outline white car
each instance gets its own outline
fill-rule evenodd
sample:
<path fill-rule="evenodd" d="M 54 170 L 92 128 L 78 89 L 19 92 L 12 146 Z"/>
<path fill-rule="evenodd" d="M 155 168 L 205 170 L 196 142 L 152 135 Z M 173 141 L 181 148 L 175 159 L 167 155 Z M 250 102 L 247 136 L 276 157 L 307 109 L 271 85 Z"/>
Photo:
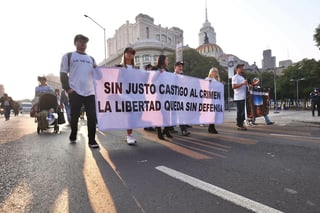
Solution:
<path fill-rule="evenodd" d="M 32 107 L 32 103 L 30 102 L 22 102 L 20 105 L 20 113 L 30 113 Z"/>

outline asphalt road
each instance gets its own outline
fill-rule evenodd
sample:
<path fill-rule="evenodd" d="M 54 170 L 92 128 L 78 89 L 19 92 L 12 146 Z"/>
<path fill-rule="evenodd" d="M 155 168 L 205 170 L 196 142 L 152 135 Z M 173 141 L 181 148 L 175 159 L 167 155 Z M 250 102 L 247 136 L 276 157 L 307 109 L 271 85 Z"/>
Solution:
<path fill-rule="evenodd" d="M 166 141 L 158 140 L 154 132 L 147 132 L 141 129 L 133 130 L 138 142 L 136 146 L 128 146 L 125 142 L 125 130 L 97 132 L 97 139 L 101 149 L 91 150 L 87 145 L 86 121 L 80 121 L 80 130 L 77 144 L 73 145 L 68 142 L 69 127 L 62 125 L 60 134 L 55 134 L 51 131 L 37 135 L 35 122 L 26 115 L 14 117 L 9 121 L 0 120 L 0 212 L 131 212 L 277 212 L 320 212 L 320 137 L 319 124 L 312 122 L 304 122 L 292 120 L 284 122 L 286 114 L 282 114 L 283 117 L 270 116 L 277 124 L 269 126 L 264 125 L 262 120 L 257 120 L 259 125 L 250 128 L 246 131 L 237 131 L 235 127 L 232 113 L 226 114 L 225 124 L 217 126 L 218 135 L 207 134 L 207 127 L 195 125 L 189 129 L 192 133 L 188 138 L 174 133 L 174 138 Z"/>

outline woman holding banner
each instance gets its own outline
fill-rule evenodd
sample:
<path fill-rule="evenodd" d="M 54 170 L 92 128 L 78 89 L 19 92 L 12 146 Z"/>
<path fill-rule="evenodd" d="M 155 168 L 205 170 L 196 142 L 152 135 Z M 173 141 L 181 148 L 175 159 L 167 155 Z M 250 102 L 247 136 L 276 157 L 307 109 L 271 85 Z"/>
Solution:
<path fill-rule="evenodd" d="M 216 81 L 220 82 L 220 78 L 218 69 L 215 67 L 213 67 L 209 70 L 208 77 L 205 78 L 205 80 L 212 81 Z M 208 131 L 209 133 L 214 134 L 218 134 L 217 130 L 215 128 L 215 124 L 209 124 Z"/>
<path fill-rule="evenodd" d="M 118 64 L 117 67 L 123 67 L 127 69 L 133 69 L 135 68 L 135 64 L 134 59 L 136 51 L 132 48 L 130 47 L 126 47 L 123 54 L 122 60 L 119 66 Z M 126 141 L 128 145 L 133 145 L 136 143 L 136 139 L 132 136 L 132 129 L 127 129 L 127 134 Z"/>
<path fill-rule="evenodd" d="M 159 55 L 158 59 L 157 64 L 153 69 L 153 70 L 157 70 L 161 72 L 166 71 L 168 71 L 167 66 L 168 68 L 168 60 L 167 56 L 163 55 Z M 169 131 L 170 127 L 164 127 L 163 134 L 161 128 L 162 127 L 156 127 L 158 136 L 159 139 L 164 140 L 164 136 L 162 135 L 166 135 L 166 137 L 171 138 L 172 138 L 172 136 Z"/>

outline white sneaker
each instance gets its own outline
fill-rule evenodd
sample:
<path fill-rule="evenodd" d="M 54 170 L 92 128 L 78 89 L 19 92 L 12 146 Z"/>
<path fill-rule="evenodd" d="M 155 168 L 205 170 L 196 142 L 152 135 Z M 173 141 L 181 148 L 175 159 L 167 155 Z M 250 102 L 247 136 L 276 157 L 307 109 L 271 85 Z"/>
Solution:
<path fill-rule="evenodd" d="M 126 139 L 126 141 L 128 145 L 132 145 L 136 143 L 136 139 L 131 135 L 128 135 Z"/>

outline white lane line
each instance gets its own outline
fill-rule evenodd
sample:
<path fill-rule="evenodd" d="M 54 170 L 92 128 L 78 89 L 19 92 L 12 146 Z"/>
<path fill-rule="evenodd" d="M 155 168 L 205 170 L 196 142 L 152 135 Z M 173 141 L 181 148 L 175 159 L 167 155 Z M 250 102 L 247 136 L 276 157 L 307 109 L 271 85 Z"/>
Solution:
<path fill-rule="evenodd" d="M 280 134 L 275 134 L 273 133 L 269 135 L 273 136 L 286 137 L 304 138 L 307 139 L 320 139 L 317 137 L 304 136 L 294 135 Z"/>
<path fill-rule="evenodd" d="M 239 206 L 241 206 L 245 208 L 254 212 L 263 213 L 279 213 L 283 212 L 273 208 L 249 199 L 240 195 L 234 193 L 213 185 L 205 182 L 198 179 L 177 171 L 164 166 L 157 166 L 156 169 L 172 177 L 182 181 L 202 190 L 203 190 L 219 197 L 223 199 L 231 202 Z"/>

